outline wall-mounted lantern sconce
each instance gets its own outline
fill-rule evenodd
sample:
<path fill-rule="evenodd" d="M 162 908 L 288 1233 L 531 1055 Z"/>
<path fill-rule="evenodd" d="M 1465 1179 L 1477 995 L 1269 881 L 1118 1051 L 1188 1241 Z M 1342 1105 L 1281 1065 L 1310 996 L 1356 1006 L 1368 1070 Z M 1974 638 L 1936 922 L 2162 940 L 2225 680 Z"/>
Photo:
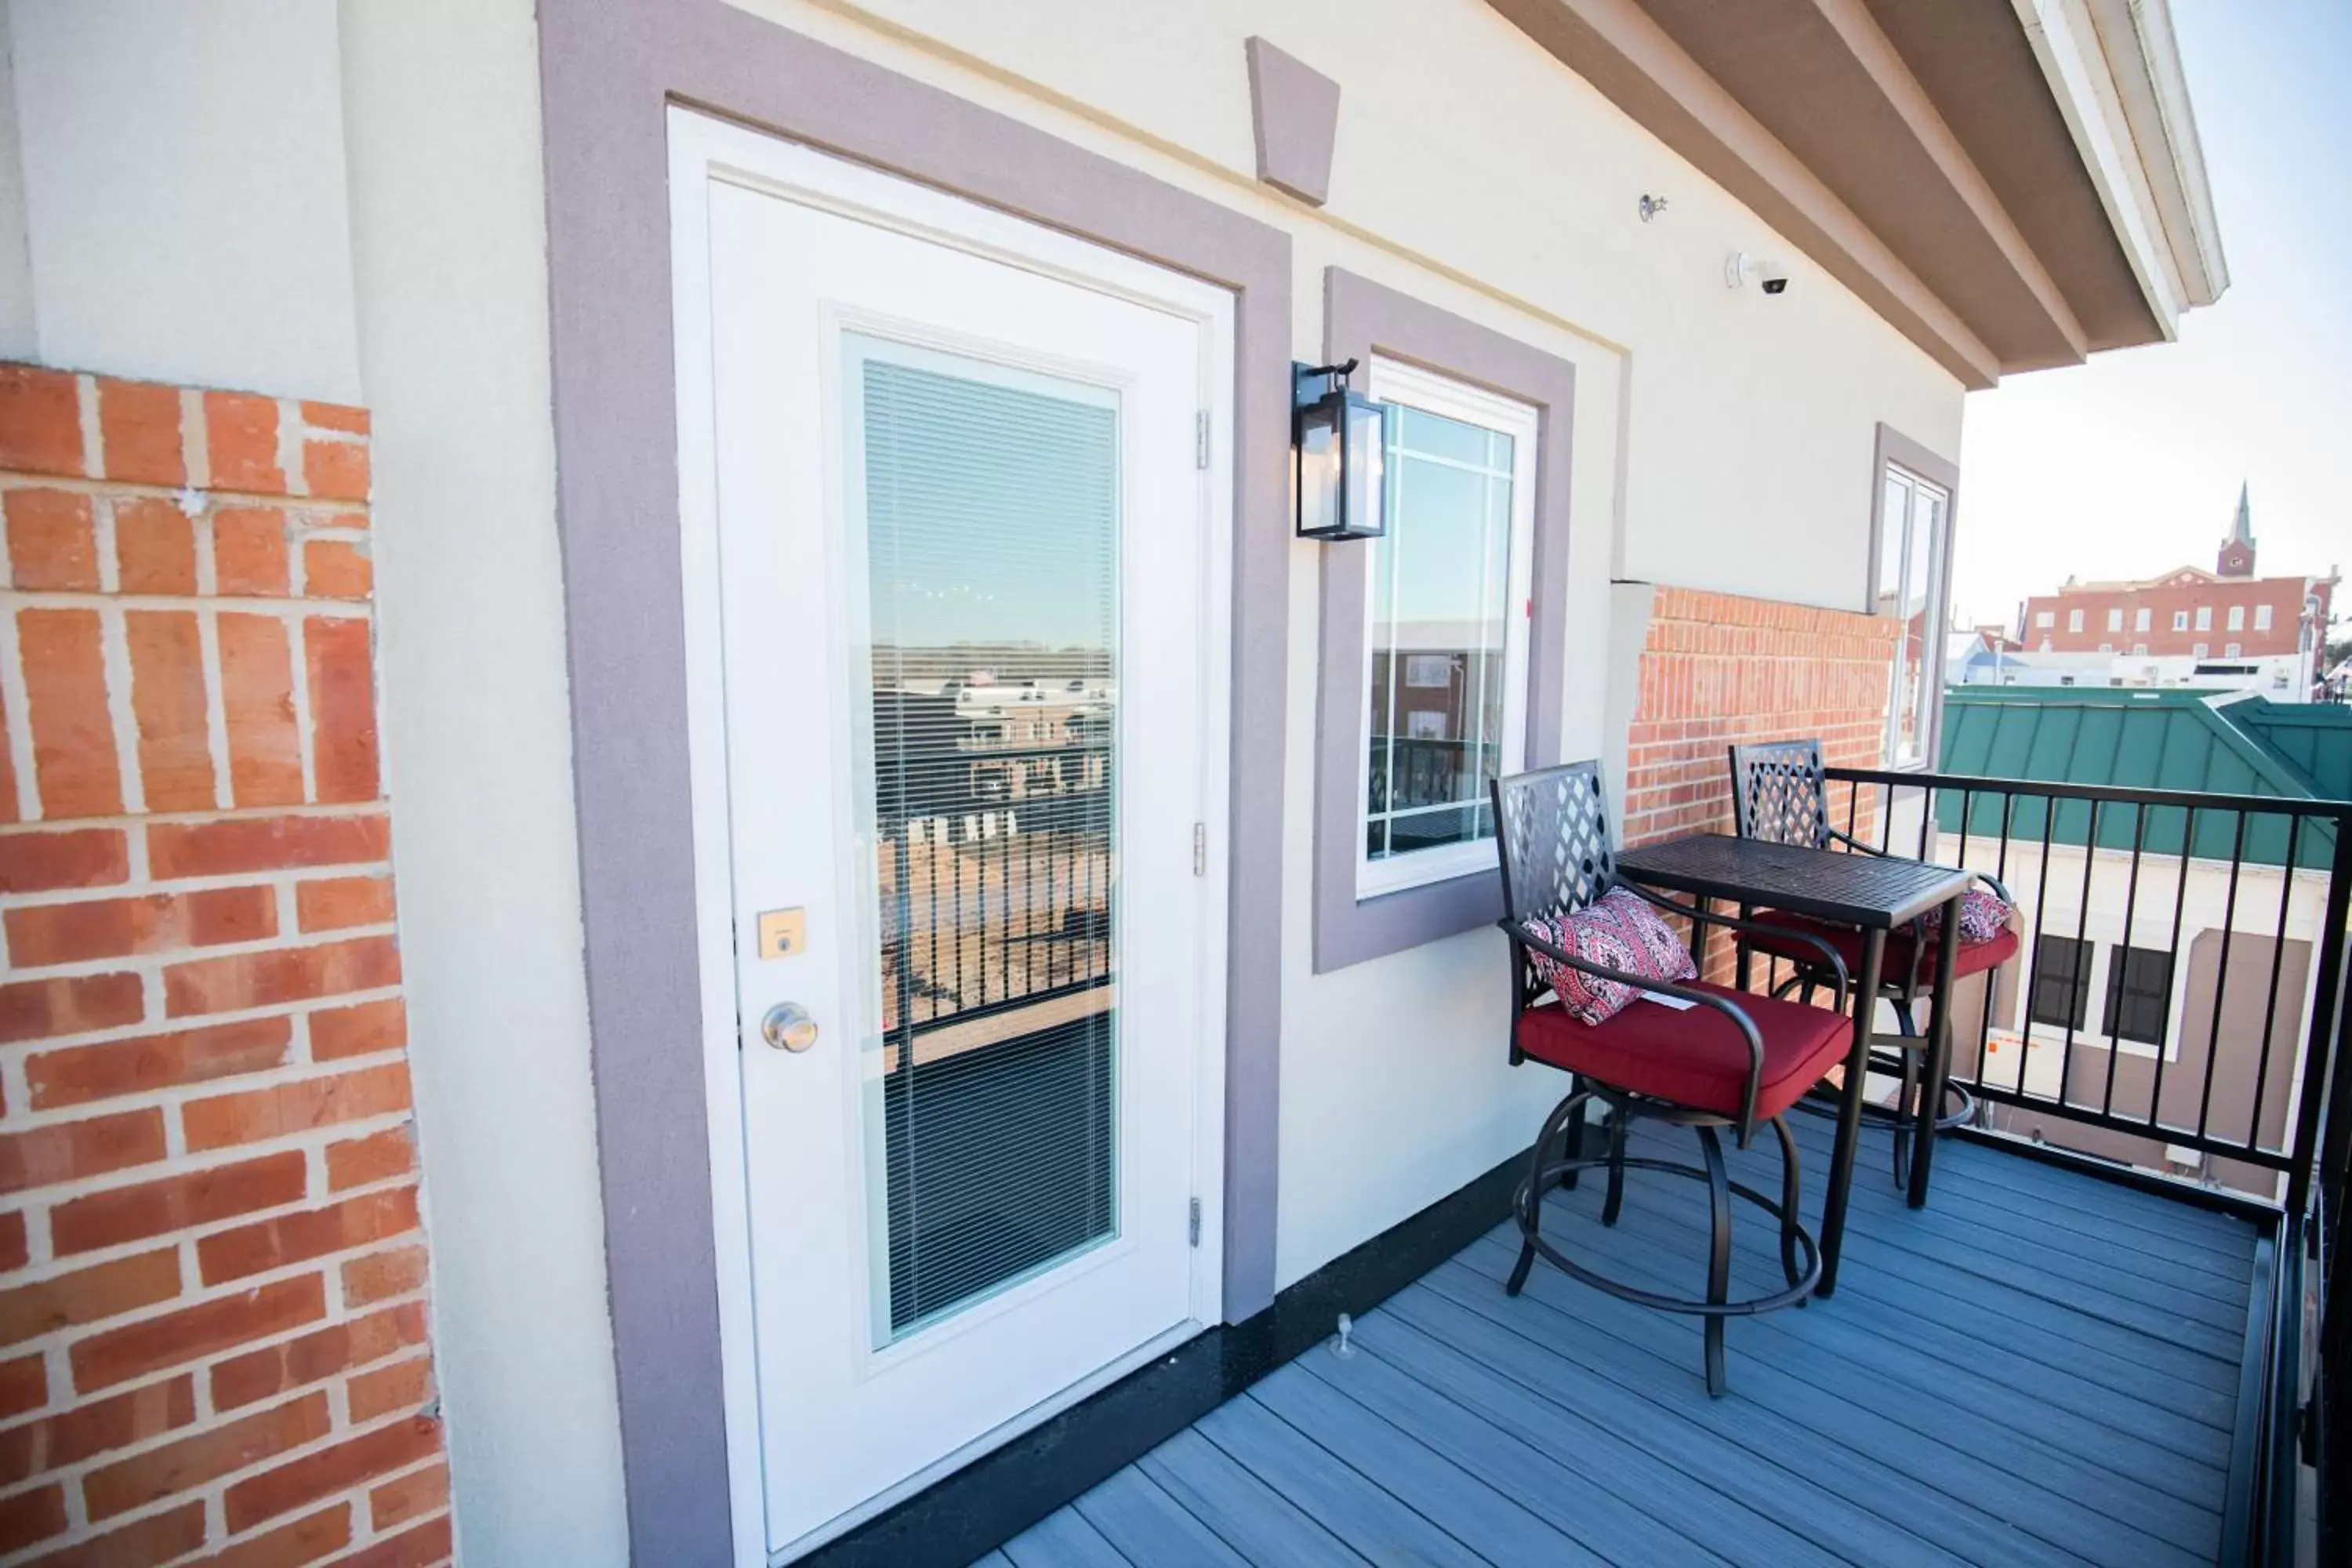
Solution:
<path fill-rule="evenodd" d="M 1352 358 L 1339 364 L 1315 366 L 1294 363 L 1293 476 L 1297 537 L 1328 542 L 1381 537 L 1385 531 L 1385 490 L 1382 477 L 1388 426 L 1388 406 L 1349 390 L 1347 383 L 1360 363 Z"/>

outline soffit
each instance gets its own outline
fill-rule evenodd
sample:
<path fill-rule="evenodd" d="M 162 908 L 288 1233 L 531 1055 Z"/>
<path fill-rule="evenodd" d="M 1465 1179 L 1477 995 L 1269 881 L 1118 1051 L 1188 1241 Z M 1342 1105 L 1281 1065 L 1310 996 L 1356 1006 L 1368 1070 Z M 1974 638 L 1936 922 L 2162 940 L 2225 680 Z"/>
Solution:
<path fill-rule="evenodd" d="M 1973 387 L 2008 372 L 2079 362 L 2090 350 L 2158 341 L 2163 336 L 2013 9 L 1992 0 L 1489 0 L 1494 7 L 1741 201 Z"/>

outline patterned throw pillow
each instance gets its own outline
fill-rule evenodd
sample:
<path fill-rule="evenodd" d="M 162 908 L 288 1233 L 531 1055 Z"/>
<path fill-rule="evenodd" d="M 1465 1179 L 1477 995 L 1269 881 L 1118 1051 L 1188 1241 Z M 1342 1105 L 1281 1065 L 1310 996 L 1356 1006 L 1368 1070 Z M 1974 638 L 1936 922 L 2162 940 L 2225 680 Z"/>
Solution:
<path fill-rule="evenodd" d="M 1696 971 L 1687 950 L 1648 904 L 1632 891 L 1620 888 L 1582 910 L 1562 917 L 1534 917 L 1523 922 L 1528 932 L 1586 962 L 1652 980 L 1669 982 L 1696 977 Z M 1594 1026 L 1615 1016 L 1640 994 L 1635 987 L 1594 976 L 1563 965 L 1544 953 L 1529 952 L 1538 976 L 1554 990 L 1570 1016 Z"/>
<path fill-rule="evenodd" d="M 2007 930 L 2013 911 L 2011 906 L 1989 889 L 1972 889 L 1961 900 L 1958 931 L 1961 942 L 1972 943 L 1992 941 Z M 1945 905 L 1932 908 L 1924 918 L 1924 930 L 1931 934 L 1940 931 Z"/>

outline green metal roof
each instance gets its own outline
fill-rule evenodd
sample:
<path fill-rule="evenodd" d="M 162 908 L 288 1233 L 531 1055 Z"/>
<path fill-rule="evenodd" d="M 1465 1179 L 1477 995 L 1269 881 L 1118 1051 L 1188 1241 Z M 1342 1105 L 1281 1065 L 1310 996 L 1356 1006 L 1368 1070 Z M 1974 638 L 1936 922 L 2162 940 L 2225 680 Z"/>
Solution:
<path fill-rule="evenodd" d="M 1952 686 L 1945 693 L 1941 772 L 1966 775 L 2301 800 L 2352 800 L 2352 712 L 2192 691 Z M 2096 841 L 2101 847 L 2179 855 L 2188 833 L 2190 854 L 2228 859 L 2241 827 L 2234 812 L 2106 805 L 2096 808 Z M 2297 866 L 2327 867 L 2334 849 L 2334 826 L 2306 820 L 2298 831 L 2287 816 L 2249 813 L 2243 826 L 2246 859 L 2276 865 L 2285 860 L 2291 837 Z M 2051 841 L 2082 845 L 2091 833 L 2093 804 L 2060 801 L 2048 826 Z M 2048 802 L 2019 795 L 2008 808 L 2008 832 L 2014 840 L 2040 840 Z M 1969 833 L 1999 833 L 2007 796 L 1967 801 Z M 1957 832 L 1964 801 L 1948 791 L 1937 800 L 1938 826 Z"/>
<path fill-rule="evenodd" d="M 2228 705 L 2222 711 L 2228 719 L 2281 762 L 2318 798 L 2352 799 L 2352 705 L 2278 704 L 2258 697 Z"/>

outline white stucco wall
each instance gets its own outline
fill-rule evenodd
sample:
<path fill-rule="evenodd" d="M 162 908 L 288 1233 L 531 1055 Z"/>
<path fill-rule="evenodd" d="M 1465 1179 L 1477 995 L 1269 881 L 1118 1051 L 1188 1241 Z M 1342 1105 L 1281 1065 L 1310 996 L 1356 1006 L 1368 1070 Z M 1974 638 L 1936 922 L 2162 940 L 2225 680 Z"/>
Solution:
<path fill-rule="evenodd" d="M 11 64 L 0 111 L 0 353 L 115 374 L 325 398 L 373 408 L 379 679 L 433 1288 L 436 1371 L 448 1426 L 459 1550 L 467 1563 L 619 1564 L 627 1559 L 589 1071 L 553 473 L 536 37 L 531 0 L 14 0 L 5 16 Z"/>
<path fill-rule="evenodd" d="M 349 403 L 362 402 L 352 307 L 336 8 L 319 0 L 12 0 L 9 17 L 32 331 L 18 347 L 48 363 L 163 381 L 245 388 Z M 0 215 L 0 287 L 7 283 L 8 220 Z"/>
<path fill-rule="evenodd" d="M 751 10 L 972 98 L 1287 229 L 1295 244 L 1294 353 L 1319 353 L 1323 268 L 1340 264 L 1568 358 L 1578 366 L 1564 745 L 1571 757 L 1606 752 L 1607 671 L 1627 660 L 1612 640 L 1612 576 L 1859 609 L 1880 420 L 1957 458 L 1962 391 L 1948 374 L 1731 199 L 1476 0 L 1223 0 L 1122 16 L 1113 27 L 1085 0 L 971 7 L 953 0 L 872 0 L 873 26 L 804 0 L 737 0 Z M 1297 545 L 1292 557 L 1278 1283 L 1292 1281 L 1520 1150 L 1561 1083 L 1555 1074 L 1506 1066 L 1507 1001 L 1500 939 L 1480 931 L 1321 976 L 1310 973 L 1312 813 L 1319 546 Z M 1256 184 L 1243 39 L 1261 34 L 1343 86 L 1329 204 L 1318 212 Z M 1723 259 L 1735 248 L 1791 261 L 1792 288 L 1776 300 L 1724 286 Z M 1669 198 L 1666 214 L 1643 225 L 1636 205 L 1644 192 Z"/>
<path fill-rule="evenodd" d="M 466 1562 L 616 1563 L 624 1534 L 584 1011 L 548 385 L 537 63 L 530 0 L 13 0 L 21 205 L 0 174 L 0 289 L 11 232 L 25 237 L 31 353 L 107 372 L 345 399 L 374 408 L 382 678 L 440 1356 Z M 1572 756 L 1604 751 L 1613 575 L 1845 606 L 1862 582 L 1876 421 L 1957 457 L 1961 395 L 1950 377 L 1841 289 L 1801 263 L 1784 299 L 1724 289 L 1727 250 L 1792 257 L 1762 225 L 1475 0 L 1220 0 L 1108 12 L 1088 0 L 879 0 L 877 26 L 844 6 L 760 0 L 763 13 L 1286 228 L 1296 243 L 1295 353 L 1318 352 L 1323 268 L 1338 263 L 1565 356 L 1579 367 L 1564 742 Z M 1521 1148 L 1559 1080 L 1505 1065 L 1501 948 L 1483 932 L 1318 977 L 1307 961 L 1318 546 L 1292 551 L 1280 1280 L 1295 1279 Z M 1242 39 L 1259 32 L 1344 84 L 1329 207 L 1312 211 L 1255 184 Z M 1634 216 L 1643 192 L 1670 198 L 1656 224 Z"/>
<path fill-rule="evenodd" d="M 377 597 L 396 879 L 434 1276 L 436 1346 L 448 1425 L 461 1559 L 470 1564 L 620 1564 L 627 1555 L 589 1058 L 551 405 L 537 47 L 531 0 L 345 0 L 343 64 L 361 368 L 374 422 Z"/>

